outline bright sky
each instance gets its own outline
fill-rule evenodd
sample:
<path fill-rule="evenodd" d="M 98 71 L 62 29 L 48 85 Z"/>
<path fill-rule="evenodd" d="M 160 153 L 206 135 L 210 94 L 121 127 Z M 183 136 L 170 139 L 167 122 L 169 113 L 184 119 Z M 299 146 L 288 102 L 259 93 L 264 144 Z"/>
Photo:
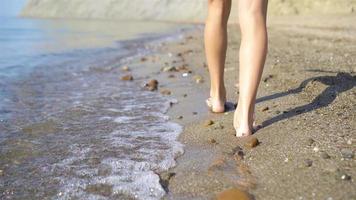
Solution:
<path fill-rule="evenodd" d="M 18 15 L 22 8 L 25 4 L 26 0 L 0 0 L 0 16 L 14 16 Z"/>

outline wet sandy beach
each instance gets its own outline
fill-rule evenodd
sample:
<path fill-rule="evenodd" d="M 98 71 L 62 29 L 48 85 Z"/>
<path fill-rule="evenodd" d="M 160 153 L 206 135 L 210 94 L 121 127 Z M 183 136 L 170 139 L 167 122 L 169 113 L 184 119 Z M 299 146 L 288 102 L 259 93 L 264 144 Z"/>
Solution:
<path fill-rule="evenodd" d="M 162 44 L 157 54 L 147 56 L 129 65 L 133 69 L 131 73 L 134 77 L 144 73 L 148 79 L 157 79 L 159 83 L 158 91 L 178 99 L 178 103 L 172 105 L 169 114 L 173 120 L 185 126 L 184 131 L 180 136 L 180 140 L 185 146 L 185 153 L 177 159 L 178 166 L 161 175 L 161 183 L 168 193 L 165 199 L 213 199 L 224 190 L 234 188 L 250 193 L 257 199 L 356 199 L 355 185 L 356 170 L 354 154 L 355 148 L 356 126 L 355 122 L 356 98 L 356 35 L 355 16 L 329 16 L 314 17 L 276 17 L 269 19 L 268 27 L 270 44 L 268 56 L 258 95 L 256 110 L 257 122 L 261 127 L 252 137 L 244 139 L 236 139 L 232 126 L 233 108 L 223 114 L 210 114 L 203 103 L 208 94 L 209 78 L 205 61 L 203 41 L 203 28 L 187 33 L 183 39 Z M 226 84 L 229 102 L 233 105 L 236 101 L 238 94 L 237 82 L 238 54 L 240 36 L 237 25 L 230 25 L 229 30 L 229 46 L 226 64 Z M 144 71 L 137 66 L 146 66 Z M 258 144 L 254 143 L 254 138 L 258 139 Z"/>

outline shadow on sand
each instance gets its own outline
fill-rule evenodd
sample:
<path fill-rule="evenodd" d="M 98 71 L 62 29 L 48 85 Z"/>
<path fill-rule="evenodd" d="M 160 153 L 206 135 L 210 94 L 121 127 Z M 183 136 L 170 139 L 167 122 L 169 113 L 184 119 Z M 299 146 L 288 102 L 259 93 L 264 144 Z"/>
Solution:
<path fill-rule="evenodd" d="M 296 107 L 288 111 L 285 111 L 281 114 L 273 117 L 263 122 L 258 129 L 264 128 L 272 124 L 285 119 L 291 118 L 298 115 L 309 112 L 313 110 L 325 107 L 332 103 L 339 94 L 346 91 L 351 89 L 356 86 L 356 76 L 352 76 L 351 74 L 341 72 L 334 76 L 322 76 L 310 78 L 303 81 L 297 88 L 291 89 L 285 92 L 278 93 L 256 99 L 256 103 L 258 103 L 282 97 L 292 94 L 296 94 L 301 92 L 306 87 L 309 82 L 313 82 L 317 81 L 328 86 L 326 89 L 309 103 L 308 104 Z"/>

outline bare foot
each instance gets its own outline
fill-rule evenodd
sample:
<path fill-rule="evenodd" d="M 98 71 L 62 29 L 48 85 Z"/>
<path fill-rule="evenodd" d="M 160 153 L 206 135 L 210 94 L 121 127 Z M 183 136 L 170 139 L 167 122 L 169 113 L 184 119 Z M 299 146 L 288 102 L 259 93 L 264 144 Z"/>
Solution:
<path fill-rule="evenodd" d="M 221 113 L 225 112 L 226 94 L 226 93 L 225 89 L 222 89 L 221 92 L 221 94 L 216 95 L 215 96 L 213 91 L 210 91 L 210 96 L 206 101 L 206 103 L 211 112 L 217 113 Z"/>
<path fill-rule="evenodd" d="M 209 108 L 211 112 L 217 113 L 221 113 L 225 112 L 225 100 L 215 100 L 211 97 L 209 97 L 206 101 L 206 103 Z"/>
<path fill-rule="evenodd" d="M 243 116 L 242 112 L 240 112 L 239 107 L 237 107 L 234 114 L 234 118 L 233 125 L 235 129 L 236 133 L 236 137 L 245 137 L 253 134 L 253 132 L 255 124 L 255 116 L 253 112 L 253 111 L 247 115 L 250 115 L 248 116 Z"/>

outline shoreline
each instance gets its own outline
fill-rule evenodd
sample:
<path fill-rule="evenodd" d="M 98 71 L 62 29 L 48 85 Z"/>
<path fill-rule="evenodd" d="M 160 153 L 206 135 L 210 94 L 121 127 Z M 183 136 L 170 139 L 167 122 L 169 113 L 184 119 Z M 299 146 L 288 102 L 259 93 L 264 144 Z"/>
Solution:
<path fill-rule="evenodd" d="M 205 61 L 201 29 L 185 33 L 183 39 L 163 43 L 154 54 L 145 56 L 145 61 L 137 61 L 135 65 L 155 66 L 144 70 L 137 68 L 140 73 L 146 74 L 148 79 L 157 79 L 159 83 L 159 91 L 169 90 L 178 102 L 169 109 L 168 114 L 172 120 L 185 127 L 178 140 L 185 145 L 185 153 L 177 159 L 177 166 L 160 175 L 168 194 L 164 199 L 211 199 L 225 189 L 236 188 L 248 191 L 257 199 L 351 199 L 356 197 L 354 177 L 356 177 L 354 157 L 355 145 L 355 109 L 355 88 L 356 60 L 351 55 L 356 49 L 352 44 L 356 39 L 353 35 L 356 29 L 352 22 L 356 16 L 344 16 L 337 19 L 325 17 L 309 17 L 307 21 L 302 17 L 286 17 L 282 20 L 273 18 L 269 23 L 270 48 L 260 86 L 256 108 L 257 122 L 263 126 L 254 136 L 261 142 L 257 147 L 250 149 L 246 147 L 247 140 L 240 140 L 234 137 L 232 125 L 233 111 L 222 114 L 210 114 L 205 106 L 204 101 L 208 92 L 208 76 Z M 233 103 L 237 97 L 235 85 L 237 74 L 239 35 L 237 27 L 229 26 L 229 47 L 226 65 L 226 83 L 229 101 Z M 184 65 L 193 72 L 186 77 L 182 77 L 182 72 L 162 72 L 161 69 L 167 67 L 178 67 Z M 213 125 L 206 125 L 206 120 L 213 120 Z M 242 158 L 233 156 L 241 150 Z"/>

